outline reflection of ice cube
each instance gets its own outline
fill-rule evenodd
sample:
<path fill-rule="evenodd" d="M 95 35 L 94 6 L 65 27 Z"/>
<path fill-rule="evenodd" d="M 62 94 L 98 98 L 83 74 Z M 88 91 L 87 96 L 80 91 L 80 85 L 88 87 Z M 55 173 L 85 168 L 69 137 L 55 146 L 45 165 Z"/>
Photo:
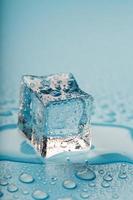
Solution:
<path fill-rule="evenodd" d="M 89 129 L 90 123 L 90 119 L 93 99 L 92 96 L 84 92 L 79 88 L 77 83 L 72 74 L 54 74 L 56 75 L 44 76 L 26 76 L 28 75 L 22 77 L 20 97 L 20 107 L 18 123 L 19 127 L 26 135 L 32 142 L 40 153 L 44 156 L 48 157 L 57 153 L 65 151 L 74 151 L 88 149 L 90 146 L 90 133 Z"/>

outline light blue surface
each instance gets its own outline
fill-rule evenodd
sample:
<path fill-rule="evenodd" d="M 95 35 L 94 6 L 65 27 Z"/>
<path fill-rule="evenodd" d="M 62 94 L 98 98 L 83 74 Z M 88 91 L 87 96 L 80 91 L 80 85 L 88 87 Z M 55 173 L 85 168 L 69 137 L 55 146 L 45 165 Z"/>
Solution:
<path fill-rule="evenodd" d="M 100 162 L 105 160 L 105 162 L 128 161 L 132 156 L 133 101 L 132 82 L 133 66 L 132 52 L 133 40 L 132 41 L 133 29 L 132 25 L 133 17 L 133 3 L 131 0 L 93 1 L 78 1 L 74 0 L 63 1 L 59 0 L 55 1 L 15 0 L 0 0 L 0 6 L 2 18 L 2 22 L 1 36 L 2 40 L 1 52 L 2 58 L 0 62 L 0 74 L 1 82 L 0 89 L 1 93 L 0 104 L 0 117 L 1 131 L 8 125 L 13 131 L 16 126 L 18 107 L 19 85 L 20 78 L 23 74 L 46 75 L 58 72 L 72 72 L 77 79 L 80 86 L 87 92 L 91 93 L 95 99 L 95 112 L 92 119 L 93 123 L 101 124 L 103 126 L 91 129 L 99 140 L 94 141 L 99 147 L 105 147 L 103 151 L 98 150 L 98 153 L 106 154 L 111 143 L 115 153 L 121 152 L 128 157 L 124 157 L 119 154 L 104 156 L 92 159 L 93 166 L 89 166 L 96 174 L 96 186 L 91 187 L 93 184 L 88 181 L 78 179 L 75 175 L 76 166 L 67 159 L 67 165 L 47 165 L 29 164 L 14 162 L 1 161 L 0 168 L 2 177 L 9 173 L 13 178 L 7 178 L 9 183 L 15 183 L 19 189 L 17 192 L 11 193 L 7 190 L 7 185 L 0 188 L 4 193 L 3 200 L 12 199 L 17 199 L 17 194 L 19 200 L 30 200 L 34 189 L 46 190 L 49 194 L 49 199 L 55 200 L 62 197 L 71 197 L 75 200 L 80 200 L 84 196 L 83 192 L 89 192 L 89 199 L 95 200 L 113 200 L 111 199 L 129 200 L 133 200 L 133 168 L 132 164 L 119 164 L 93 165 L 96 161 Z M 20 182 L 18 178 L 23 171 L 31 174 L 36 181 L 32 184 L 25 184 Z M 62 187 L 64 179 L 73 179 L 77 185 L 75 189 L 69 190 Z M 25 156 L 25 147 L 28 151 L 27 158 L 34 155 L 24 142 L 19 150 Z M 103 183 L 103 176 L 108 172 L 112 174 L 113 180 L 107 184 Z M 57 177 L 58 181 L 54 184 L 51 180 L 52 177 Z M 26 196 L 22 190 L 27 190 L 30 192 Z M 93 146 L 92 152 L 97 149 L 97 146 Z M 103 141 L 99 139 L 102 134 Z M 109 129 L 104 128 L 109 125 Z M 106 138 L 106 133 L 110 135 Z M 80 162 L 80 167 L 84 163 Z M 116 129 L 113 132 L 111 128 Z"/>

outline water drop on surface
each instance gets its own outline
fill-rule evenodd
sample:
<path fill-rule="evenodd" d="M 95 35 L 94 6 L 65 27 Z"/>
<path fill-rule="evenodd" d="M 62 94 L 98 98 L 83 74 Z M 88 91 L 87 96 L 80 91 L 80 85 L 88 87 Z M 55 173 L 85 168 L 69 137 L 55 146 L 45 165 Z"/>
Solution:
<path fill-rule="evenodd" d="M 23 188 L 22 192 L 24 195 L 28 195 L 29 193 L 29 191 L 25 189 L 25 191 Z"/>
<path fill-rule="evenodd" d="M 81 192 L 80 195 L 80 197 L 84 199 L 88 199 L 90 195 L 89 194 L 88 192 Z"/>
<path fill-rule="evenodd" d="M 68 157 L 66 157 L 66 161 L 69 162 L 70 160 L 70 158 Z"/>
<path fill-rule="evenodd" d="M 88 186 L 91 187 L 95 187 L 96 185 L 96 183 L 94 182 L 89 182 Z"/>
<path fill-rule="evenodd" d="M 8 185 L 7 190 L 10 192 L 14 192 L 18 191 L 18 187 L 14 184 L 12 183 Z"/>
<path fill-rule="evenodd" d="M 1 186 L 5 186 L 9 184 L 8 183 L 6 179 L 0 179 L 0 184 Z"/>
<path fill-rule="evenodd" d="M 32 193 L 32 197 L 37 200 L 44 200 L 48 198 L 50 196 L 45 192 L 40 190 L 36 190 Z"/>
<path fill-rule="evenodd" d="M 34 180 L 34 178 L 30 175 L 26 173 L 22 173 L 19 177 L 19 180 L 24 183 L 32 183 Z"/>
<path fill-rule="evenodd" d="M 114 199 L 118 199 L 119 197 L 119 195 L 117 194 L 113 194 L 112 197 Z"/>
<path fill-rule="evenodd" d="M 86 168 L 84 169 L 78 170 L 75 175 L 76 175 L 76 177 L 82 180 L 86 180 L 90 181 L 95 179 L 96 177 L 96 176 L 95 172 L 90 169 Z"/>
<path fill-rule="evenodd" d="M 52 177 L 51 179 L 52 181 L 56 181 L 58 179 L 56 177 Z"/>
<path fill-rule="evenodd" d="M 126 179 L 127 177 L 127 175 L 125 171 L 120 171 L 118 175 L 119 178 L 122 179 Z"/>
<path fill-rule="evenodd" d="M 102 169 L 97 172 L 100 174 L 104 174 L 104 170 Z"/>
<path fill-rule="evenodd" d="M 16 199 L 19 199 L 19 196 L 17 195 L 12 196 Z"/>
<path fill-rule="evenodd" d="M 102 187 L 106 188 L 110 187 L 110 183 L 106 181 L 103 181 L 101 184 Z"/>
<path fill-rule="evenodd" d="M 112 175 L 107 173 L 107 174 L 104 175 L 103 179 L 106 181 L 112 181 L 113 179 Z"/>
<path fill-rule="evenodd" d="M 67 179 L 63 181 L 63 184 L 64 188 L 69 189 L 73 189 L 77 187 L 77 185 L 74 181 L 70 179 Z"/>

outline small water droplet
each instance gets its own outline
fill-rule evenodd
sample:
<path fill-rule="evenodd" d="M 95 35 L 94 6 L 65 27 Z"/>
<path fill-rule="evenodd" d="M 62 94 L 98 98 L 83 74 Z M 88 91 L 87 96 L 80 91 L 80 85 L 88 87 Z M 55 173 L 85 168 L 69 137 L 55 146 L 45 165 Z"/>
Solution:
<path fill-rule="evenodd" d="M 20 197 L 17 195 L 12 196 L 16 199 L 18 199 Z"/>
<path fill-rule="evenodd" d="M 68 157 L 66 157 L 66 161 L 69 162 L 70 160 L 70 158 Z"/>
<path fill-rule="evenodd" d="M 51 179 L 52 181 L 56 181 L 57 179 L 57 177 L 52 177 Z"/>
<path fill-rule="evenodd" d="M 44 200 L 48 198 L 49 197 L 48 193 L 45 192 L 40 190 L 36 190 L 32 193 L 32 197 L 37 200 Z"/>
<path fill-rule="evenodd" d="M 84 169 L 78 170 L 75 175 L 76 175 L 77 178 L 84 180 L 89 180 L 90 181 L 95 179 L 96 177 L 96 176 L 95 172 L 88 168 L 86 168 Z"/>
<path fill-rule="evenodd" d="M 89 182 L 88 185 L 90 187 L 95 187 L 96 185 L 96 183 L 94 182 Z"/>
<path fill-rule="evenodd" d="M 106 188 L 110 187 L 110 183 L 106 181 L 103 181 L 101 184 L 102 187 Z"/>
<path fill-rule="evenodd" d="M 22 173 L 19 177 L 19 180 L 24 183 L 31 183 L 35 180 L 34 179 L 31 175 L 26 173 Z"/>
<path fill-rule="evenodd" d="M 22 190 L 21 190 L 24 195 L 28 195 L 29 193 L 29 191 L 25 189 L 24 189 Z"/>
<path fill-rule="evenodd" d="M 77 185 L 74 181 L 70 179 L 67 179 L 63 181 L 63 184 L 64 188 L 69 189 L 73 189 L 77 187 Z"/>
<path fill-rule="evenodd" d="M 14 192 L 18 191 L 18 187 L 14 184 L 12 183 L 8 185 L 7 190 L 10 192 Z"/>
<path fill-rule="evenodd" d="M 88 188 L 83 188 L 83 191 L 86 192 L 88 191 Z"/>
<path fill-rule="evenodd" d="M 120 171 L 118 175 L 119 178 L 122 179 L 126 179 L 127 177 L 127 175 L 125 171 Z"/>
<path fill-rule="evenodd" d="M 104 170 L 102 169 L 97 172 L 100 174 L 104 174 Z"/>
<path fill-rule="evenodd" d="M 89 195 L 90 196 L 88 192 L 81 192 L 80 195 L 80 197 L 84 199 L 88 199 Z"/>
<path fill-rule="evenodd" d="M 0 184 L 1 186 L 5 186 L 9 184 L 8 183 L 6 179 L 0 179 Z"/>
<path fill-rule="evenodd" d="M 113 179 L 112 175 L 108 173 L 106 173 L 103 178 L 105 181 L 112 181 Z"/>
<path fill-rule="evenodd" d="M 117 194 L 113 194 L 112 197 L 114 199 L 118 199 L 119 197 L 119 195 Z"/>
<path fill-rule="evenodd" d="M 51 185 L 55 185 L 57 183 L 55 181 L 51 181 Z"/>

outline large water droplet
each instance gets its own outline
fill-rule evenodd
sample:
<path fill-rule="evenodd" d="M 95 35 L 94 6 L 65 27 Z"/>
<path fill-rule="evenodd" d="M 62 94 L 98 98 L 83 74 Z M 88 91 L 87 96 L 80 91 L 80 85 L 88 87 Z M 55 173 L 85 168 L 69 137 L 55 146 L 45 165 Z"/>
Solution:
<path fill-rule="evenodd" d="M 14 184 L 12 183 L 8 185 L 7 190 L 10 192 L 14 192 L 18 191 L 18 187 Z"/>
<path fill-rule="evenodd" d="M 37 200 L 44 200 L 48 198 L 49 197 L 48 193 L 45 192 L 40 190 L 36 190 L 32 193 L 32 197 Z"/>
<path fill-rule="evenodd" d="M 64 188 L 69 189 L 73 189 L 77 187 L 77 185 L 74 181 L 70 179 L 67 179 L 63 181 L 63 184 Z"/>
<path fill-rule="evenodd" d="M 1 186 L 5 186 L 9 184 L 8 183 L 6 179 L 0 179 L 0 184 Z"/>
<path fill-rule="evenodd" d="M 31 175 L 26 173 L 22 173 L 19 177 L 19 180 L 24 183 L 31 183 L 35 180 L 34 179 Z"/>
<path fill-rule="evenodd" d="M 106 181 L 103 181 L 101 184 L 102 187 L 106 188 L 110 187 L 110 183 Z"/>
<path fill-rule="evenodd" d="M 89 194 L 88 192 L 81 192 L 80 195 L 80 197 L 84 199 L 88 199 L 90 195 Z"/>
<path fill-rule="evenodd" d="M 112 175 L 108 173 L 106 173 L 103 178 L 105 181 L 112 181 L 113 179 Z"/>
<path fill-rule="evenodd" d="M 76 175 L 77 178 L 84 180 L 86 180 L 90 181 L 95 179 L 96 177 L 96 176 L 95 172 L 88 168 L 86 168 L 84 169 L 78 170 L 75 175 Z"/>

